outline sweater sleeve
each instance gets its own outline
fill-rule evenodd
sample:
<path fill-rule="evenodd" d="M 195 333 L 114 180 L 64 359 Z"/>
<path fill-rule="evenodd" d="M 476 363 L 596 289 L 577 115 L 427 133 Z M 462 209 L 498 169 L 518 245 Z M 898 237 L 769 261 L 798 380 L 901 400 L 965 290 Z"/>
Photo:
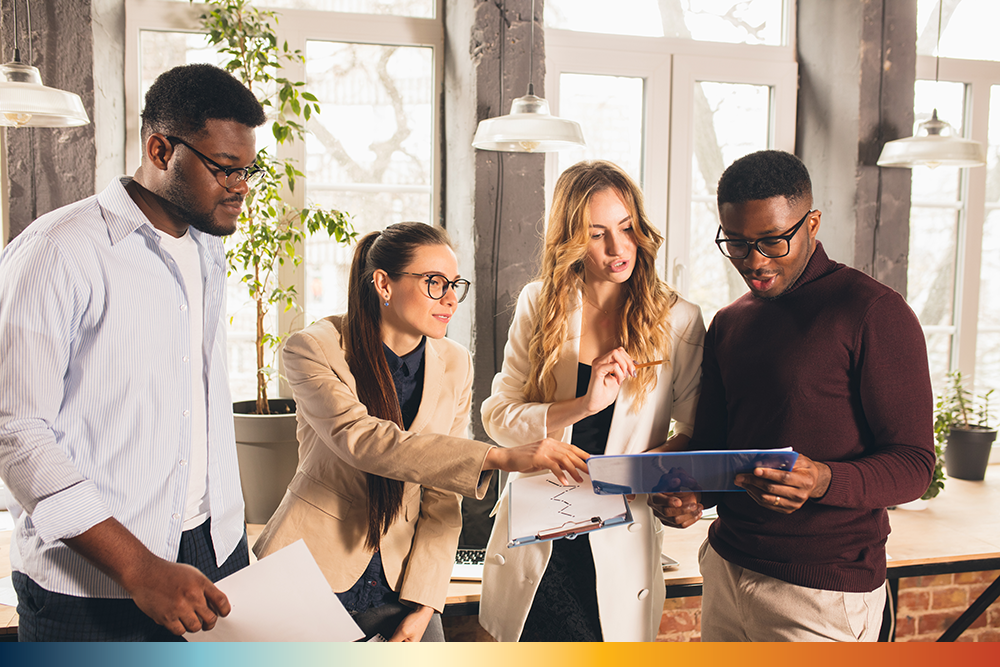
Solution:
<path fill-rule="evenodd" d="M 853 353 L 856 380 L 864 417 L 871 434 L 871 442 L 864 455 L 850 461 L 826 462 L 831 470 L 831 481 L 826 494 L 815 502 L 831 506 L 861 508 L 882 508 L 919 498 L 928 487 L 935 464 L 933 444 L 933 401 L 924 336 L 916 317 L 900 295 L 893 292 L 884 295 L 873 302 L 859 326 Z"/>

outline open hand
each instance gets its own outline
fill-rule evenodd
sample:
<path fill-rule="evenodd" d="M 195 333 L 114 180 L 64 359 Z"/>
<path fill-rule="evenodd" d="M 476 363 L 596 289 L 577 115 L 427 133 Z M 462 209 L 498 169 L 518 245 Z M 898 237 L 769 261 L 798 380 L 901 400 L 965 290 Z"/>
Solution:
<path fill-rule="evenodd" d="M 577 482 L 582 482 L 583 478 L 578 471 L 587 471 L 585 460 L 590 457 L 585 451 L 573 445 L 564 443 L 549 437 L 535 443 L 509 448 L 493 448 L 488 452 L 484 469 L 498 469 L 510 472 L 534 472 L 549 469 L 563 485 L 567 484 L 566 473 Z"/>

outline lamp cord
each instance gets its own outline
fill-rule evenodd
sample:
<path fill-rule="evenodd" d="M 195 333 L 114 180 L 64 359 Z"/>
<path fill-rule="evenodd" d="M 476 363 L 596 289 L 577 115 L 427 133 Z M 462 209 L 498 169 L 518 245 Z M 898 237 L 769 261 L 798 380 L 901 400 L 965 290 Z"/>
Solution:
<path fill-rule="evenodd" d="M 534 31 L 535 23 L 534 18 L 535 0 L 531 0 L 531 13 L 530 17 L 531 23 L 529 49 L 529 72 L 528 95 L 534 95 L 533 88 L 533 57 Z"/>

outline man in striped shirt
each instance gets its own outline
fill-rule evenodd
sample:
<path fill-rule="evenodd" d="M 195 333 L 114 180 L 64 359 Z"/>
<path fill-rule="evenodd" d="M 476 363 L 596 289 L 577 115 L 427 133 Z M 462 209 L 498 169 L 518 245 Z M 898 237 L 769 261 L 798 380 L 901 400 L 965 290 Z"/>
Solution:
<path fill-rule="evenodd" d="M 263 110 L 250 91 L 225 71 L 209 65 L 189 65 L 164 72 L 149 89 L 142 117 L 143 162 L 133 178 L 114 179 L 100 194 L 44 215 L 29 226 L 0 256 L 0 472 L 16 524 L 11 554 L 22 640 L 160 640 L 211 628 L 231 605 L 213 582 L 249 564 L 225 362 L 225 256 L 220 237 L 233 233 L 249 186 L 257 172 L 254 128 L 266 122 Z"/>

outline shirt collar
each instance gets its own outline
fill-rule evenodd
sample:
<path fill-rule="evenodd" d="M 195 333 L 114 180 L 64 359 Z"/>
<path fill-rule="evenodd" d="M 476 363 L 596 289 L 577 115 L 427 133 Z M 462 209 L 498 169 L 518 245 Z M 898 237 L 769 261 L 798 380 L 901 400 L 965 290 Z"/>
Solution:
<path fill-rule="evenodd" d="M 395 375 L 401 367 L 405 367 L 405 375 L 412 376 L 416 374 L 419 368 L 424 356 L 426 337 L 422 337 L 420 342 L 414 350 L 401 357 L 397 355 L 383 342 L 383 351 L 391 374 Z"/>
<path fill-rule="evenodd" d="M 153 239 L 158 245 L 160 238 L 160 233 L 151 223 L 128 193 L 125 186 L 134 179 L 128 176 L 115 178 L 97 197 L 107 226 L 112 247 L 132 233 L 137 231 Z M 205 254 L 212 262 L 220 267 L 225 267 L 225 258 L 221 245 L 206 242 L 212 237 L 189 226 L 191 237 L 202 249 L 207 250 Z"/>

